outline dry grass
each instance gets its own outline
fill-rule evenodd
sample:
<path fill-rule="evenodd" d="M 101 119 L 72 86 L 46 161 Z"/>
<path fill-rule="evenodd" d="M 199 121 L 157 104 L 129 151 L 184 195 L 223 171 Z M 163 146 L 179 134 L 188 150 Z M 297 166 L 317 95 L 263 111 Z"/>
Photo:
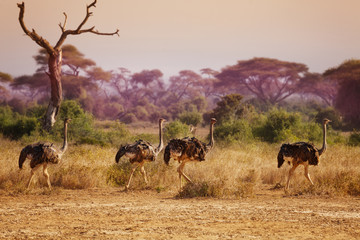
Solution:
<path fill-rule="evenodd" d="M 209 154 L 206 161 L 189 163 L 185 166 L 185 171 L 196 184 L 186 185 L 183 192 L 178 195 L 182 197 L 189 197 L 208 196 L 224 198 L 231 197 L 242 197 L 253 196 L 259 188 L 265 185 L 270 188 L 276 186 L 277 182 L 284 185 L 289 167 L 286 163 L 281 169 L 277 169 L 277 154 L 280 146 L 259 142 L 228 147 L 217 145 L 213 151 Z M 70 145 L 68 151 L 64 156 L 62 162 L 57 165 L 50 165 L 49 170 L 51 181 L 55 189 L 77 189 L 99 187 L 119 187 L 123 188 L 129 175 L 131 167 L 126 159 L 122 159 L 119 164 L 115 164 L 115 155 L 118 149 L 111 147 L 102 148 L 90 145 Z M 300 166 L 296 171 L 290 187 L 292 194 L 335 195 L 360 195 L 360 166 L 358 162 L 360 158 L 360 148 L 339 145 L 331 146 L 321 159 L 319 166 L 310 168 L 310 174 L 315 184 L 312 188 L 303 175 L 303 170 Z M 18 156 L 23 146 L 21 143 L 0 138 L 0 191 L 10 193 L 25 192 L 26 186 L 30 171 L 29 162 L 25 162 L 25 166 L 22 171 L 18 171 Z M 135 172 L 130 189 L 143 189 L 148 188 L 157 191 L 168 191 L 177 193 L 179 181 L 176 169 L 179 163 L 172 161 L 168 167 L 163 162 L 163 157 L 161 153 L 156 162 L 148 163 L 145 166 L 150 183 L 147 187 L 139 171 Z M 47 185 L 40 170 L 37 174 L 38 181 L 33 184 L 31 191 L 46 190 Z"/>

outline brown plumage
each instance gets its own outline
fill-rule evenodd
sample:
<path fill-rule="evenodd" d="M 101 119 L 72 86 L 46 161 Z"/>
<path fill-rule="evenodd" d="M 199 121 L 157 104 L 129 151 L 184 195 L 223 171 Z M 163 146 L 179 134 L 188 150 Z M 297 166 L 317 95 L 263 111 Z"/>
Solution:
<path fill-rule="evenodd" d="M 67 149 L 68 144 L 67 141 L 67 124 L 72 120 L 67 118 L 64 121 L 64 139 L 63 146 L 58 150 L 54 148 L 53 143 L 44 142 L 40 142 L 33 144 L 28 145 L 22 149 L 19 158 L 19 168 L 21 169 L 26 159 L 30 159 L 31 174 L 27 186 L 29 188 L 35 172 L 40 166 L 43 166 L 43 174 L 46 178 L 49 189 L 51 189 L 51 185 L 48 172 L 47 171 L 47 166 L 49 163 L 56 164 L 60 161 L 62 156 Z"/>
<path fill-rule="evenodd" d="M 285 188 L 285 192 L 287 192 L 289 187 L 290 180 L 296 168 L 300 165 L 304 165 L 304 172 L 305 176 L 313 186 L 313 183 L 310 177 L 308 170 L 309 165 L 318 165 L 320 156 L 325 152 L 327 147 L 326 140 L 326 124 L 331 121 L 327 119 L 323 119 L 323 145 L 321 149 L 316 148 L 312 143 L 302 142 L 298 142 L 291 144 L 284 144 L 282 145 L 278 154 L 278 169 L 282 166 L 285 161 L 292 164 L 292 168 L 289 171 L 287 182 Z"/>
<path fill-rule="evenodd" d="M 193 138 L 173 139 L 169 142 L 165 149 L 164 154 L 164 161 L 168 166 L 170 159 L 177 160 L 180 164 L 177 170 L 179 174 L 180 184 L 180 192 L 182 187 L 182 175 L 187 181 L 192 182 L 188 176 L 184 174 L 183 170 L 186 162 L 193 161 L 204 161 L 207 153 L 211 150 L 214 144 L 213 131 L 213 127 L 216 122 L 216 118 L 212 118 L 210 122 L 210 142 L 207 144 L 200 141 L 194 137 Z"/>
<path fill-rule="evenodd" d="M 128 182 L 125 187 L 126 191 L 129 187 L 133 174 L 137 167 L 140 167 L 140 172 L 143 174 L 145 182 L 148 183 L 144 166 L 144 162 L 154 161 L 159 153 L 163 149 L 162 126 L 163 122 L 167 120 L 160 118 L 159 121 L 159 143 L 158 147 L 155 147 L 148 142 L 141 139 L 132 144 L 128 144 L 124 146 L 121 146 L 116 155 L 115 158 L 116 163 L 118 163 L 120 159 L 124 155 L 129 158 L 130 163 L 136 165 L 132 169 Z"/>

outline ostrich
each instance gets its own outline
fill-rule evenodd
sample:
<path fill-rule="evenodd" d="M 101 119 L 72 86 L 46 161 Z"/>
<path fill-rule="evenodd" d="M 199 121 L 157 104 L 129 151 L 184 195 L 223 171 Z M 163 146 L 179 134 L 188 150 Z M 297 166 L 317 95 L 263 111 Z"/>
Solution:
<path fill-rule="evenodd" d="M 211 118 L 210 125 L 210 142 L 207 144 L 200 141 L 194 137 L 193 138 L 173 139 L 169 142 L 165 149 L 164 156 L 164 162 L 168 165 L 171 158 L 178 161 L 180 164 L 177 170 L 179 174 L 180 186 L 180 192 L 182 188 L 182 175 L 187 181 L 192 183 L 191 179 L 183 172 L 184 167 L 187 162 L 192 161 L 204 161 L 206 154 L 214 147 L 213 127 L 216 122 L 216 118 Z"/>
<path fill-rule="evenodd" d="M 64 135 L 63 146 L 58 150 L 53 147 L 53 143 L 45 142 L 40 142 L 33 144 L 28 145 L 22 149 L 19 158 L 19 168 L 22 169 L 23 164 L 27 158 L 31 160 L 30 162 L 31 172 L 30 178 L 27 185 L 27 189 L 29 189 L 31 182 L 36 171 L 39 167 L 43 166 L 43 174 L 46 178 L 49 189 L 51 190 L 51 185 L 48 172 L 47 167 L 49 163 L 57 164 L 60 161 L 68 146 L 67 135 L 67 126 L 71 119 L 65 117 L 64 122 Z"/>
<path fill-rule="evenodd" d="M 312 185 L 314 185 L 310 177 L 308 170 L 309 165 L 317 165 L 319 161 L 319 157 L 325 152 L 327 148 L 326 139 L 326 124 L 332 121 L 325 119 L 323 121 L 323 145 L 321 149 L 316 148 L 312 143 L 302 142 L 298 142 L 291 144 L 284 144 L 282 145 L 278 154 L 278 168 L 280 168 L 286 159 L 290 165 L 290 161 L 292 163 L 292 167 L 289 171 L 287 182 L 285 188 L 285 192 L 287 192 L 289 188 L 289 183 L 292 176 L 296 168 L 300 165 L 304 165 L 304 172 L 305 176 Z"/>
<path fill-rule="evenodd" d="M 117 164 L 123 155 L 129 158 L 130 163 L 136 165 L 132 169 L 128 182 L 125 187 L 125 190 L 128 190 L 134 172 L 135 172 L 136 168 L 140 167 L 140 171 L 144 178 L 146 185 L 148 182 L 143 164 L 147 161 L 154 161 L 163 148 L 163 144 L 162 127 L 163 124 L 166 120 L 160 117 L 159 122 L 159 143 L 158 147 L 155 147 L 148 142 L 141 139 L 132 144 L 128 144 L 124 146 L 121 146 L 116 155 L 115 160 Z"/>
<path fill-rule="evenodd" d="M 191 124 L 189 127 L 189 130 L 192 135 L 195 136 L 197 128 L 197 127 Z"/>

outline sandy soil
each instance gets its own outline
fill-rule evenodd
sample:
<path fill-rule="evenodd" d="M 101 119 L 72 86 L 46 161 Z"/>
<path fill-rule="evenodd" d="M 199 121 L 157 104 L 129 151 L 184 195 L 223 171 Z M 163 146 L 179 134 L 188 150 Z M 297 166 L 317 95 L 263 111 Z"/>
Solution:
<path fill-rule="evenodd" d="M 284 196 L 282 190 L 262 190 L 253 197 L 234 200 L 205 198 L 189 199 L 178 199 L 174 198 L 175 193 L 157 193 L 151 190 L 133 190 L 126 192 L 116 188 L 107 189 L 69 190 L 56 189 L 51 192 L 35 189 L 26 194 L 0 194 L 0 239 L 360 239 L 360 198 L 333 198 L 310 196 Z"/>

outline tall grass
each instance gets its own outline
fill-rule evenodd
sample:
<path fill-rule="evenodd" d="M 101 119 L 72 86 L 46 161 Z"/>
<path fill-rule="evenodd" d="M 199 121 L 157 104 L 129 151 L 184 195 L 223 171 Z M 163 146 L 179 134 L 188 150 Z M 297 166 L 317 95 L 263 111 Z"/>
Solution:
<path fill-rule="evenodd" d="M 228 146 L 217 144 L 209 154 L 205 162 L 191 162 L 186 164 L 184 172 L 195 182 L 185 186 L 179 197 L 193 197 L 206 196 L 224 198 L 255 196 L 259 189 L 270 189 L 279 183 L 284 185 L 290 167 L 286 164 L 281 168 L 277 169 L 277 154 L 281 144 L 270 144 L 261 142 L 239 143 Z M 55 165 L 50 165 L 48 169 L 52 185 L 56 189 L 76 189 L 116 187 L 123 189 L 132 168 L 127 159 L 121 159 L 119 164 L 115 164 L 115 155 L 118 149 L 110 146 L 101 147 L 93 145 L 75 145 L 70 143 L 68 150 L 59 164 Z M 332 145 L 322 157 L 318 166 L 310 167 L 310 174 L 315 184 L 312 188 L 303 175 L 303 167 L 301 166 L 296 170 L 291 182 L 290 191 L 295 194 L 356 196 L 360 195 L 360 166 L 358 162 L 360 158 L 360 148 L 343 145 Z M 30 173 L 30 169 L 28 159 L 23 170 L 18 171 L 18 156 L 24 144 L 20 142 L 0 138 L 0 192 L 24 192 Z M 164 165 L 162 152 L 156 161 L 144 165 L 150 184 L 145 184 L 142 176 L 139 171 L 135 172 L 130 189 L 151 189 L 155 191 L 166 191 L 177 194 L 179 185 L 179 178 L 176 169 L 179 163 L 171 161 L 170 166 Z M 41 171 L 36 174 L 37 181 L 32 185 L 31 189 L 46 189 L 47 185 Z M 59 146 L 61 142 L 54 144 Z"/>

